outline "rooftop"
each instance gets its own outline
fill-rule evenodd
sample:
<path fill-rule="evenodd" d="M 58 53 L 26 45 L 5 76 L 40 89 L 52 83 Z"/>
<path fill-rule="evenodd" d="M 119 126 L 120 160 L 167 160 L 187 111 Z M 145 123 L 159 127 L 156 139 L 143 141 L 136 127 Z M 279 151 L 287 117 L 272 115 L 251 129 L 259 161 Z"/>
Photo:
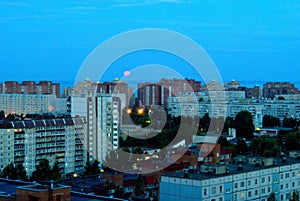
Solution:
<path fill-rule="evenodd" d="M 166 172 L 162 175 L 164 176 L 173 177 L 177 177 L 193 179 L 198 180 L 203 180 L 220 177 L 243 173 L 260 170 L 287 165 L 296 164 L 296 163 L 300 163 L 299 159 L 286 156 L 278 158 L 274 158 L 274 164 L 269 166 L 256 165 L 247 163 L 246 162 L 230 164 L 221 164 L 207 165 L 205 166 L 216 167 L 226 166 L 226 173 L 222 174 L 205 173 L 201 172 L 200 173 L 200 169 L 193 169 L 186 172 Z M 271 158 L 264 158 L 266 159 L 273 159 Z M 259 158 L 257 159 L 262 158 L 264 157 L 258 157 Z M 246 158 L 250 158 L 252 157 L 248 157 Z"/>

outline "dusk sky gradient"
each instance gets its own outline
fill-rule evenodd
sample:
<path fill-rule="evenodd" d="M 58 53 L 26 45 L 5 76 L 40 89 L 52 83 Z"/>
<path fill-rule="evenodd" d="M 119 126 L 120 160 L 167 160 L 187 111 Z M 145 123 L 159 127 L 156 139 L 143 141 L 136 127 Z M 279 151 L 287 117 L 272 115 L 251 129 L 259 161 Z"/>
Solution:
<path fill-rule="evenodd" d="M 8 80 L 38 80 L 70 81 L 75 80 L 78 71 L 85 59 L 93 49 L 106 40 L 125 31 L 144 28 L 163 28 L 181 33 L 191 38 L 204 48 L 213 60 L 219 70 L 223 80 L 260 81 L 288 81 L 299 82 L 300 52 L 300 1 L 296 0 L 283 1 L 277 0 L 247 0 L 243 1 L 229 0 L 130 0 L 108 1 L 75 0 L 58 1 L 48 0 L 42 1 L 34 0 L 0 1 L 0 57 L 1 61 L 0 82 Z M 139 64 L 151 63 L 151 57 L 147 58 L 145 53 L 133 58 L 129 57 L 123 61 L 118 61 L 114 71 L 106 79 L 112 79 L 123 74 L 124 70 L 119 70 L 117 65 L 124 66 L 136 65 L 136 60 L 145 60 Z M 163 55 L 155 57 L 158 63 L 166 64 L 170 58 Z M 172 67 L 179 68 L 180 62 L 173 62 Z M 193 73 L 188 77 L 193 78 Z"/>

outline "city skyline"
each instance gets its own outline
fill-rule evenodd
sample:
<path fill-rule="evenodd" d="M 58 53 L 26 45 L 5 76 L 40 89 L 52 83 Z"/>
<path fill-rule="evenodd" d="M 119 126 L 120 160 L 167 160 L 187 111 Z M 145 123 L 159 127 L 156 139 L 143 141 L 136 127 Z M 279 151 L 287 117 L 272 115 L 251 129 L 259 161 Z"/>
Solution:
<path fill-rule="evenodd" d="M 223 2 L 166 0 L 158 0 L 154 1 L 127 1 L 99 2 L 95 3 L 82 1 L 58 3 L 48 1 L 41 5 L 35 1 L 29 1 L 25 3 L 21 1 L 5 2 L 0 2 L 0 26 L 3 31 L 1 35 L 1 48 L 6 50 L 1 52 L 2 63 L 1 80 L 38 80 L 73 81 L 80 67 L 91 51 L 104 41 L 122 32 L 137 29 L 153 27 L 168 29 L 184 34 L 194 40 L 205 49 L 215 63 L 224 81 L 232 80 L 263 81 L 283 81 L 298 82 L 297 73 L 289 73 L 296 72 L 300 62 L 296 55 L 300 48 L 298 38 L 300 31 L 298 10 L 300 6 L 298 1 L 291 1 L 282 5 L 280 1 L 267 2 L 255 1 L 241 3 L 232 1 Z M 116 77 L 122 77 L 124 71 L 130 68 L 154 62 L 152 57 L 156 56 L 156 63 L 171 67 L 176 70 L 188 67 L 185 63 L 171 56 L 155 52 L 141 52 L 127 55 L 114 63 L 110 74 L 106 77 L 106 81 L 112 80 Z M 196 79 L 191 72 L 187 70 L 188 77 Z M 154 74 L 157 71 L 151 70 Z"/>

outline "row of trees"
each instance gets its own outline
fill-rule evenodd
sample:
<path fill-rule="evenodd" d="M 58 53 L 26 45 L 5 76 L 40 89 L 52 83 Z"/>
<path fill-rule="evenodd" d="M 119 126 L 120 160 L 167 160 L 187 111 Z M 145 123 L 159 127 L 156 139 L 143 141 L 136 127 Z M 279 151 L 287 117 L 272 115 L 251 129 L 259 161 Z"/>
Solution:
<path fill-rule="evenodd" d="M 4 168 L 1 172 L 0 175 L 0 177 L 15 180 L 27 180 L 27 174 L 25 169 L 23 165 L 21 164 L 20 164 L 16 166 L 12 163 L 11 163 L 5 167 Z"/>
<path fill-rule="evenodd" d="M 297 129 L 299 127 L 300 123 L 300 121 L 296 121 L 298 120 L 292 117 L 285 117 L 282 122 L 281 122 L 279 118 L 271 116 L 272 115 L 265 115 L 263 118 L 263 127 L 266 127 L 271 128 L 283 126 L 283 127 Z"/>
<path fill-rule="evenodd" d="M 4 168 L 0 173 L 0 177 L 9 179 L 18 180 L 22 180 L 26 181 L 28 180 L 32 181 L 47 180 L 57 180 L 61 179 L 61 173 L 60 175 L 59 165 L 57 161 L 56 161 L 51 168 L 50 164 L 48 159 L 42 159 L 36 167 L 36 169 L 32 174 L 30 178 L 29 178 L 25 169 L 23 165 L 22 164 L 18 164 L 17 166 L 12 163 L 11 163 L 5 167 Z M 96 159 L 93 163 L 87 162 L 85 166 L 85 171 L 82 176 L 88 175 L 92 175 L 99 174 L 99 163 Z"/>

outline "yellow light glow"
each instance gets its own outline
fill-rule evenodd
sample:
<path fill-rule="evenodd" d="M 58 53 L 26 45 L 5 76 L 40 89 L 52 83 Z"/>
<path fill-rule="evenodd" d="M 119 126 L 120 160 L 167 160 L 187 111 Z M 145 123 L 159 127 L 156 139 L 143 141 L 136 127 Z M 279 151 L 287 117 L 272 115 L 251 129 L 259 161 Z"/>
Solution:
<path fill-rule="evenodd" d="M 127 109 L 127 114 L 132 114 L 132 109 L 130 108 Z"/>
<path fill-rule="evenodd" d="M 137 111 L 138 114 L 140 115 L 144 113 L 144 109 L 143 108 L 139 108 Z"/>

